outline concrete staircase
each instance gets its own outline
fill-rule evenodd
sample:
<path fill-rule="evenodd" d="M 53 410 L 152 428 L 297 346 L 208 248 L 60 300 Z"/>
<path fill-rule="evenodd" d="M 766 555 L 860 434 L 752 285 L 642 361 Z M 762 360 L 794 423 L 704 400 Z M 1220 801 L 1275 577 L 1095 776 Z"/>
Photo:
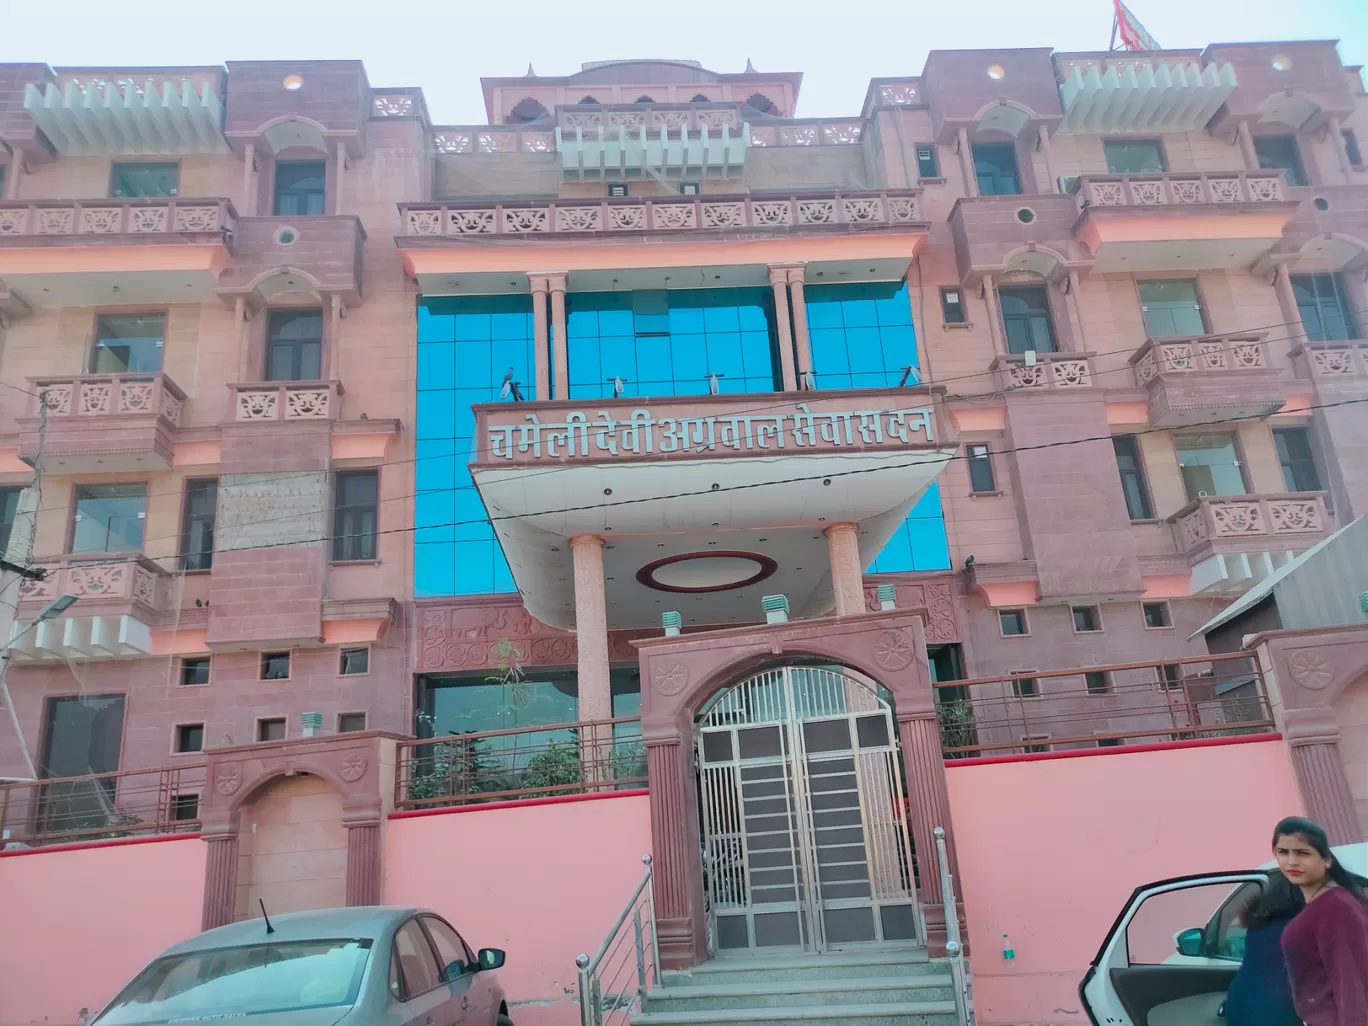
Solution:
<path fill-rule="evenodd" d="M 663 973 L 661 985 L 648 991 L 644 1012 L 632 1015 L 632 1026 L 783 1026 L 796 1023 L 805 1026 L 958 1026 L 949 966 L 931 962 L 923 949 L 900 945 L 882 945 L 876 948 L 820 954 L 771 955 L 751 953 L 720 957 L 688 971 Z"/>

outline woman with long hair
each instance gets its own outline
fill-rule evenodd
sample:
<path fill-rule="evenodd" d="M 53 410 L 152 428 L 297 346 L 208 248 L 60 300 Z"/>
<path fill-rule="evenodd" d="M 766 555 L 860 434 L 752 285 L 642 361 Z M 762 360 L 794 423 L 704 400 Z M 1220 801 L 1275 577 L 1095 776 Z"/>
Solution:
<path fill-rule="evenodd" d="M 1302 894 L 1306 906 L 1284 927 L 1282 945 L 1296 1009 L 1306 1026 L 1368 1026 L 1368 899 L 1362 887 L 1364 881 L 1343 867 L 1331 851 L 1326 831 L 1310 820 L 1292 816 L 1277 823 L 1272 844 L 1280 873 Z"/>
<path fill-rule="evenodd" d="M 1239 920 L 1246 930 L 1243 960 L 1227 993 L 1224 1015 L 1229 1026 L 1303 1026 L 1295 1006 L 1280 941 L 1284 930 L 1305 904 L 1300 888 L 1294 887 L 1282 873 L 1275 870 L 1270 873 L 1267 884 L 1244 905 L 1239 914 Z"/>

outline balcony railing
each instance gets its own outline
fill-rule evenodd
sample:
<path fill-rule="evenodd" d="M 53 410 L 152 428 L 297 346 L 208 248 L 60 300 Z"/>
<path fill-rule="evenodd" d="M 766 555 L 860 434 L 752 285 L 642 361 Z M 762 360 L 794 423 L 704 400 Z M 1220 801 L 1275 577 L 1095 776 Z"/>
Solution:
<path fill-rule="evenodd" d="M 241 422 L 323 420 L 337 419 L 340 415 L 340 397 L 343 391 L 339 381 L 290 381 L 292 382 L 236 383 L 229 386 L 234 392 L 234 420 Z"/>
<path fill-rule="evenodd" d="M 1000 355 L 994 360 L 993 367 L 1000 389 L 1069 390 L 1091 387 L 1094 383 L 1092 364 L 1089 354 L 1069 353 L 1038 353 L 1034 363 L 1028 364 L 1022 355 Z"/>
<path fill-rule="evenodd" d="M 1122 176 L 1112 175 L 1088 175 L 1080 177 L 1077 192 L 1080 208 L 1185 206 L 1207 204 L 1225 205 L 1247 203 L 1282 202 L 1286 199 L 1281 171 L 1182 173 Z"/>
<path fill-rule="evenodd" d="M 231 237 L 238 217 L 230 201 L 221 198 L 189 199 L 143 199 L 46 200 L 27 202 L 0 201 L 0 238 L 23 237 L 67 238 L 106 235 L 156 235 L 207 234 Z"/>
<path fill-rule="evenodd" d="M 545 153 L 555 152 L 555 136 L 553 131 L 546 129 L 535 129 L 514 125 L 493 125 L 489 126 L 437 126 L 432 129 L 433 147 L 438 154 Z"/>
<path fill-rule="evenodd" d="M 744 120 L 741 103 L 680 103 L 676 104 L 584 105 L 566 105 L 557 108 L 556 125 L 571 134 L 577 129 L 584 129 L 586 137 L 601 127 L 608 130 L 644 128 L 656 135 L 662 128 L 671 133 L 686 129 L 696 135 L 705 128 L 712 134 L 718 134 L 725 127 L 737 135 Z"/>
<path fill-rule="evenodd" d="M 449 734 L 441 737 L 399 742 L 396 787 L 396 809 L 414 809 L 641 788 L 646 786 L 646 756 L 638 718 L 621 718 L 594 722 L 571 723 L 506 730 Z"/>
<path fill-rule="evenodd" d="M 20 782 L 0 783 L 0 847 L 8 849 L 199 831 L 199 798 L 206 783 L 206 767 L 196 764 Z"/>
<path fill-rule="evenodd" d="M 528 235 L 645 232 L 701 232 L 838 227 L 896 227 L 922 224 L 919 190 L 810 194 L 765 197 L 747 196 L 682 199 L 635 199 L 520 203 L 400 204 L 403 231 L 408 237 L 524 236 Z"/>
<path fill-rule="evenodd" d="M 1147 340 L 1130 359 L 1138 386 L 1144 387 L 1157 376 L 1168 374 L 1203 374 L 1250 370 L 1267 370 L 1269 366 L 1264 333 L 1239 333 L 1220 336 L 1203 336 L 1177 339 Z"/>
<path fill-rule="evenodd" d="M 172 428 L 181 427 L 186 395 L 166 374 L 130 374 L 97 374 L 29 379 L 31 388 L 40 398 L 33 401 L 35 417 L 41 412 L 37 406 L 41 400 L 49 420 L 103 416 L 124 417 L 156 416 Z"/>
<path fill-rule="evenodd" d="M 1309 544 L 1308 536 L 1326 534 L 1330 528 L 1330 517 L 1321 492 L 1239 497 L 1202 497 L 1190 503 L 1168 518 L 1174 529 L 1175 541 L 1180 552 L 1191 553 L 1216 541 L 1252 539 L 1265 544 L 1281 542 L 1288 545 Z"/>
<path fill-rule="evenodd" d="M 83 600 L 108 599 L 140 604 L 150 613 L 164 609 L 169 592 L 170 574 L 156 562 L 143 556 L 124 553 L 78 553 L 34 560 L 35 564 L 48 572 L 42 580 L 25 579 L 20 586 L 20 600 L 49 600 L 64 594 L 74 595 Z"/>
<path fill-rule="evenodd" d="M 1368 342 L 1359 340 L 1327 342 L 1306 342 L 1293 351 L 1292 355 L 1302 369 L 1304 375 L 1316 379 L 1327 379 L 1331 381 L 1344 381 L 1356 379 L 1368 379 Z"/>
<path fill-rule="evenodd" d="M 777 147 L 841 145 L 858 145 L 862 140 L 863 124 L 860 118 L 842 118 L 838 119 L 809 119 L 785 121 L 779 124 L 751 124 L 751 145 L 761 147 Z"/>
<path fill-rule="evenodd" d="M 1261 672 L 1253 660 L 1239 653 L 1153 662 L 1106 665 L 1045 672 L 1021 671 L 1014 674 L 935 684 L 943 754 L 948 759 L 1050 752 L 1271 733 L 1276 729 Z"/>

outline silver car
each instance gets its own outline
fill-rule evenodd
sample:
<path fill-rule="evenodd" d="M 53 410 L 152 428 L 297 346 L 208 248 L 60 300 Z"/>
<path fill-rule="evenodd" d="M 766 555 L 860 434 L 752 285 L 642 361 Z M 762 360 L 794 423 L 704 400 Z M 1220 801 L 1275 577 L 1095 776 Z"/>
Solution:
<path fill-rule="evenodd" d="M 483 948 L 476 955 L 451 925 L 434 913 L 425 909 L 375 906 L 309 911 L 252 919 L 208 931 L 172 947 L 140 973 L 95 1019 L 93 1026 L 145 1026 L 235 1018 L 250 1019 L 255 1026 L 511 1026 L 505 994 L 491 971 L 504 965 L 504 951 Z"/>

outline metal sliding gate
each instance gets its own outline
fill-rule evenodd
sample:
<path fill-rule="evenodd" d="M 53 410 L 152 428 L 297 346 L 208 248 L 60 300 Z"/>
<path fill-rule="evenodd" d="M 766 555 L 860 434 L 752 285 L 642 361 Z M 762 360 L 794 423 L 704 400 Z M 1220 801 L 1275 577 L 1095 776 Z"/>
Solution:
<path fill-rule="evenodd" d="M 890 705 L 867 683 L 836 669 L 792 665 L 762 672 L 718 695 L 697 722 L 697 757 L 709 917 L 709 942 L 711 951 L 789 946 L 818 951 L 851 943 L 926 939 L 916 899 L 897 737 Z"/>

